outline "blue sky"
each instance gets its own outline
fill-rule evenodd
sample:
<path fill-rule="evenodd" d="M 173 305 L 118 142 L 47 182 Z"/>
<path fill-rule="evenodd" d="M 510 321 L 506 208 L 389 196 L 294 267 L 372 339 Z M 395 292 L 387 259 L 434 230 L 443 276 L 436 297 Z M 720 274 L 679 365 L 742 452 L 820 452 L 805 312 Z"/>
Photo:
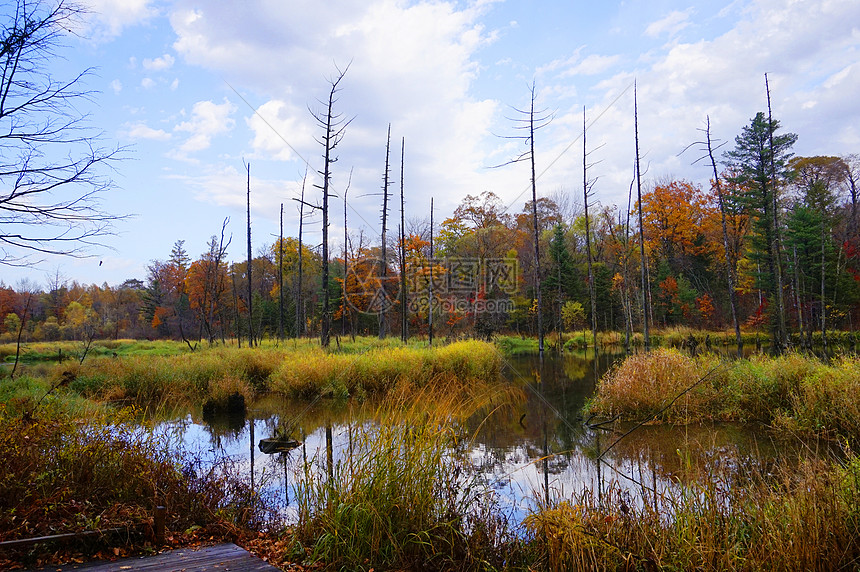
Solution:
<path fill-rule="evenodd" d="M 250 162 L 254 251 L 272 243 L 278 231 L 279 204 L 284 203 L 285 235 L 297 234 L 297 197 L 307 161 L 313 171 L 321 167 L 319 132 L 307 108 L 318 110 L 336 66 L 349 66 L 336 109 L 352 120 L 340 147 L 332 181 L 340 195 L 351 172 L 349 227 L 378 241 L 379 198 L 388 123 L 392 134 L 394 189 L 399 190 L 399 144 L 405 136 L 407 220 L 428 219 L 430 196 L 435 197 L 437 221 L 449 216 L 465 195 L 492 190 L 518 213 L 526 202 L 529 176 L 525 165 L 488 169 L 521 153 L 520 143 L 497 136 L 513 134 L 512 107 L 527 107 L 531 81 L 536 83 L 539 107 L 554 112 L 554 120 L 535 139 L 539 195 L 556 197 L 563 193 L 581 203 L 581 151 L 582 107 L 587 107 L 595 199 L 605 205 L 625 203 L 633 163 L 633 79 L 638 81 L 641 148 L 648 181 L 674 176 L 706 185 L 708 168 L 691 164 L 699 154 L 681 151 L 698 138 L 709 114 L 714 138 L 731 141 L 759 110 L 765 110 L 764 72 L 769 74 L 775 117 L 799 137 L 796 153 L 841 155 L 860 151 L 860 4 L 857 0 L 690 2 L 672 0 L 605 2 L 537 1 L 410 2 L 389 0 L 269 0 L 227 1 L 87 0 L 93 12 L 78 38 L 69 37 L 54 73 L 63 78 L 88 67 L 98 68 L 85 85 L 98 91 L 89 118 L 109 142 L 131 147 L 113 175 L 118 188 L 103 197 L 107 211 L 132 215 L 91 259 L 46 259 L 35 268 L 0 268 L 0 279 L 12 286 L 24 277 L 41 284 L 55 272 L 80 282 L 117 284 L 128 278 L 145 279 L 148 261 L 168 258 L 173 242 L 183 239 L 190 255 L 197 258 L 228 216 L 231 260 L 244 257 L 245 161 Z M 331 232 L 342 237 L 342 203 L 337 198 Z M 309 242 L 320 242 L 319 219 L 307 226 Z M 319 194 L 310 178 L 307 193 L 313 203 Z"/>

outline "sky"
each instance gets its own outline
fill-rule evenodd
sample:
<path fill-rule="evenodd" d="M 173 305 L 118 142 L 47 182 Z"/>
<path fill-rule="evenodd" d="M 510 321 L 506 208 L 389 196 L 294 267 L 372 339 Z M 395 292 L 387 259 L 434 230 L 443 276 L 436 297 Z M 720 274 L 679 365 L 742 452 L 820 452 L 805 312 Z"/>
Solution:
<path fill-rule="evenodd" d="M 104 141 L 129 148 L 111 175 L 116 187 L 102 197 L 105 210 L 127 216 L 89 259 L 45 258 L 33 268 L 0 267 L 0 281 L 13 287 L 24 279 L 44 286 L 55 275 L 83 283 L 117 285 L 129 278 L 145 279 L 149 262 L 168 259 L 173 243 L 182 239 L 190 256 L 197 259 L 228 217 L 229 259 L 245 258 L 246 166 L 250 165 L 252 240 L 255 254 L 275 242 L 282 203 L 285 236 L 297 236 L 299 194 L 307 170 L 306 201 L 320 203 L 321 129 L 311 114 L 323 111 L 334 78 L 345 69 L 334 111 L 350 122 L 337 149 L 332 178 L 334 201 L 330 230 L 335 254 L 340 252 L 343 233 L 343 193 L 347 189 L 349 232 L 378 243 L 387 130 L 391 129 L 392 192 L 399 193 L 402 147 L 407 228 L 429 218 L 431 196 L 437 223 L 450 216 L 466 195 L 493 191 L 516 214 L 530 198 L 529 169 L 523 163 L 493 169 L 525 151 L 516 126 L 536 86 L 535 108 L 552 115 L 552 121 L 534 136 L 538 197 L 567 195 L 581 204 L 583 107 L 586 113 L 589 179 L 594 179 L 593 202 L 625 206 L 634 162 L 633 83 L 637 85 L 642 169 L 646 185 L 672 176 L 707 186 L 710 172 L 695 147 L 709 116 L 712 137 L 728 146 L 757 112 L 767 110 L 764 73 L 768 74 L 773 112 L 785 131 L 798 134 L 797 155 L 844 155 L 860 151 L 860 3 L 855 0 L 742 0 L 730 1 L 632 0 L 599 2 L 490 0 L 449 1 L 343 0 L 84 0 L 91 12 L 76 36 L 66 37 L 51 70 L 60 79 L 94 67 L 84 86 L 95 91 L 87 120 L 103 132 Z M 321 242 L 321 219 L 307 218 L 305 237 L 312 246 Z M 399 208 L 394 208 L 390 229 L 399 223 Z"/>

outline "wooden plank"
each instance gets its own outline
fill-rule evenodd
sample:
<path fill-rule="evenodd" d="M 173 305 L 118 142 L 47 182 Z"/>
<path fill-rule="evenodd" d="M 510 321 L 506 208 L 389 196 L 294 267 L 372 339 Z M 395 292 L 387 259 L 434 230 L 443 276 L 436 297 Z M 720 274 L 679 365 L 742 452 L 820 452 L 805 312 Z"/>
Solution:
<path fill-rule="evenodd" d="M 78 564 L 47 568 L 45 570 L 61 572 L 76 570 L 91 572 L 115 572 L 136 571 L 159 572 L 211 572 L 224 571 L 247 572 L 277 572 L 279 569 L 267 563 L 234 544 L 221 544 L 196 550 L 188 548 L 180 548 L 152 556 L 140 558 L 130 558 L 109 562 Z"/>

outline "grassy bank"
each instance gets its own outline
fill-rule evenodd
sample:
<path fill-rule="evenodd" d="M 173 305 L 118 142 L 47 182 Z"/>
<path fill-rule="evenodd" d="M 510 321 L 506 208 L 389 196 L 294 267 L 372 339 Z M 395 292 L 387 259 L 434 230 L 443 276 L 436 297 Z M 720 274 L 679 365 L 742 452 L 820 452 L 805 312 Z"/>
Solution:
<path fill-rule="evenodd" d="M 189 527 L 203 527 L 207 535 L 234 537 L 238 526 L 246 527 L 262 520 L 265 510 L 228 465 L 204 469 L 194 459 L 180 455 L 166 438 L 139 424 L 133 411 L 90 410 L 85 421 L 78 415 L 71 414 L 63 401 L 50 399 L 24 414 L 0 405 L 0 454 L 5 468 L 0 474 L 0 541 L 119 528 L 121 532 L 113 537 L 98 537 L 85 548 L 96 552 L 108 546 L 116 547 L 115 555 L 133 546 L 140 548 L 153 539 L 152 517 L 156 505 L 168 507 L 167 526 L 174 544 Z M 16 562 L 31 566 L 66 558 L 85 549 L 79 541 L 69 548 L 48 543 L 8 550 L 0 554 L 0 568 Z"/>
<path fill-rule="evenodd" d="M 98 402 L 127 402 L 149 407 L 183 402 L 202 403 L 208 400 L 224 404 L 229 396 L 239 393 L 247 401 L 264 392 L 275 392 L 291 397 L 310 399 L 323 395 L 345 398 L 383 395 L 403 383 L 419 388 L 429 380 L 442 375 L 457 379 L 463 384 L 498 380 L 501 364 L 500 356 L 492 345 L 475 341 L 458 342 L 450 345 L 430 348 L 416 344 L 404 347 L 396 341 L 359 338 L 354 342 L 342 343 L 340 349 L 323 350 L 310 339 L 250 349 L 220 346 L 189 352 L 173 346 L 173 354 L 159 342 L 149 352 L 145 345 L 128 346 L 126 355 L 96 353 L 81 364 L 72 360 L 54 364 L 34 360 L 22 370 L 21 377 L 41 385 L 62 384 L 58 393 L 71 393 Z M 57 355 L 57 348 L 41 348 L 35 355 Z"/>
<path fill-rule="evenodd" d="M 724 363 L 714 355 L 690 357 L 675 350 L 658 350 L 653 352 L 629 357 L 600 380 L 595 398 L 588 404 L 591 413 L 631 420 L 644 420 L 652 417 L 669 423 L 682 423 L 709 420 L 759 422 L 793 434 L 818 435 L 855 442 L 860 434 L 860 358 L 848 357 L 824 363 L 814 358 L 792 353 L 779 357 L 758 356 Z"/>

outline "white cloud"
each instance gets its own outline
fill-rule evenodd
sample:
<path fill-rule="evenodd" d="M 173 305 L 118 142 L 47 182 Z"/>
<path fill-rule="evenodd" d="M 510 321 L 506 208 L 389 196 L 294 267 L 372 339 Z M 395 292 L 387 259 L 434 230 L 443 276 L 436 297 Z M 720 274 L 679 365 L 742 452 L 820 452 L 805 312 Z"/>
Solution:
<path fill-rule="evenodd" d="M 122 90 L 122 84 L 120 80 L 116 79 L 115 79 L 110 82 L 110 87 L 115 94 L 119 94 Z"/>
<path fill-rule="evenodd" d="M 197 200 L 218 206 L 244 211 L 246 203 L 247 173 L 231 165 L 227 166 L 206 165 L 205 170 L 206 174 L 198 176 L 178 175 L 167 175 L 165 179 L 180 181 L 189 187 Z M 279 211 L 279 204 L 287 196 L 299 194 L 298 183 L 293 181 L 270 179 L 255 176 L 253 169 L 250 181 L 251 189 L 251 209 L 254 216 L 270 217 Z"/>
<path fill-rule="evenodd" d="M 486 177 L 482 150 L 497 108 L 496 102 L 474 99 L 469 90 L 479 71 L 476 53 L 494 41 L 495 35 L 477 22 L 489 5 L 480 2 L 461 9 L 453 2 L 400 3 L 393 0 L 337 0 L 322 3 L 314 0 L 298 0 L 290 11 L 272 10 L 266 2 L 254 0 L 240 10 L 227 3 L 193 3 L 189 0 L 179 0 L 170 18 L 178 37 L 172 46 L 188 63 L 217 71 L 249 99 L 297 151 L 318 167 L 320 147 L 314 140 L 321 132 L 306 108 L 321 109 L 318 101 L 328 98 L 327 80 L 335 73 L 335 64 L 349 67 L 334 110 L 346 119 L 354 118 L 338 150 L 339 160 L 334 182 L 341 189 L 350 170 L 354 166 L 351 197 L 378 191 L 388 123 L 392 123 L 392 148 L 399 150 L 401 136 L 406 138 L 407 192 L 428 196 L 432 193 L 455 195 L 457 203 L 466 192 L 479 192 Z M 278 136 L 249 110 L 247 122 L 253 133 L 251 144 L 256 153 L 283 160 L 299 161 Z M 294 172 L 304 172 L 300 161 Z M 376 213 L 364 217 L 376 221 Z"/>
<path fill-rule="evenodd" d="M 567 69 L 562 75 L 562 77 L 567 77 L 579 75 L 598 75 L 604 73 L 614 66 L 620 60 L 620 56 L 616 55 L 607 56 L 595 54 L 590 54 L 581 61 Z"/>
<path fill-rule="evenodd" d="M 278 160 L 288 160 L 297 158 L 292 148 L 308 149 L 314 145 L 314 133 L 311 123 L 304 121 L 307 111 L 280 100 L 270 100 L 258 108 L 246 121 L 254 133 L 252 145 L 255 150 Z"/>
<path fill-rule="evenodd" d="M 226 97 L 223 103 L 217 104 L 210 101 L 199 101 L 192 107 L 190 120 L 182 122 L 174 127 L 175 132 L 191 134 L 180 147 L 179 150 L 184 153 L 200 151 L 210 147 L 212 138 L 216 136 L 231 131 L 236 122 L 231 116 L 237 109 Z"/>
<path fill-rule="evenodd" d="M 99 40 L 107 40 L 119 36 L 125 27 L 143 23 L 155 16 L 159 12 L 152 5 L 151 0 L 83 0 L 83 4 L 89 9 L 90 13 L 89 19 L 90 35 Z"/>
<path fill-rule="evenodd" d="M 171 139 L 171 134 L 160 129 L 154 129 L 141 122 L 137 122 L 135 123 L 127 123 L 123 125 L 122 134 L 131 139 L 141 139 L 163 141 Z"/>
<path fill-rule="evenodd" d="M 151 71 L 162 71 L 171 68 L 175 61 L 175 58 L 169 54 L 165 54 L 162 56 L 157 58 L 151 59 L 148 58 L 143 60 L 142 64 L 145 69 Z"/>
<path fill-rule="evenodd" d="M 174 78 L 170 85 L 170 90 L 175 91 L 179 86 L 180 82 L 178 78 Z"/>
<path fill-rule="evenodd" d="M 655 38 L 665 35 L 670 36 L 674 36 L 689 25 L 689 19 L 694 9 L 690 8 L 683 11 L 675 11 L 671 12 L 662 18 L 648 25 L 645 30 L 645 35 L 650 37 Z"/>
<path fill-rule="evenodd" d="M 141 80 L 141 87 L 148 90 L 154 88 L 156 84 L 156 82 L 152 79 L 148 77 L 146 77 Z"/>

